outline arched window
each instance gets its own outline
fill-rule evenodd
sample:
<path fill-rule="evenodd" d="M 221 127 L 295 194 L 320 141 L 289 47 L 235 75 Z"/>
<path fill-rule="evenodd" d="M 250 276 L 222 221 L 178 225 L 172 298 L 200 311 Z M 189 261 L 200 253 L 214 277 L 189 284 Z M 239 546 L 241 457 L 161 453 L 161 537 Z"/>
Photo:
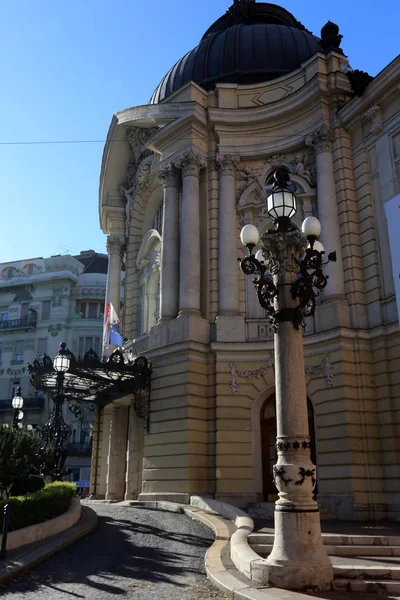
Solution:
<path fill-rule="evenodd" d="M 137 263 L 137 267 L 139 271 L 139 289 L 140 293 L 139 297 L 138 316 L 138 336 L 147 332 L 157 323 L 159 317 L 160 293 L 160 274 L 161 252 L 161 237 L 159 233 L 156 229 L 150 229 L 145 235 L 138 254 Z"/>

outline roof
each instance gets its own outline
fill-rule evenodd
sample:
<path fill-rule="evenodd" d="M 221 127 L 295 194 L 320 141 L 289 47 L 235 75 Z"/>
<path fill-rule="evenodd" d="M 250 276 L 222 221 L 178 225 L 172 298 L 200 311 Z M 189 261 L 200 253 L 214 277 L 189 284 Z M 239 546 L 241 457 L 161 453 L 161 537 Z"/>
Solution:
<path fill-rule="evenodd" d="M 255 84 L 274 79 L 289 73 L 296 69 L 317 52 L 326 52 L 326 44 L 307 30 L 291 13 L 276 5 L 268 3 L 259 3 L 249 0 L 236 0 L 227 12 L 208 29 L 197 46 L 177 62 L 163 78 L 153 94 L 150 103 L 161 102 L 188 82 L 193 81 L 206 90 L 211 90 L 218 83 Z M 332 37 L 332 29 L 326 33 Z"/>

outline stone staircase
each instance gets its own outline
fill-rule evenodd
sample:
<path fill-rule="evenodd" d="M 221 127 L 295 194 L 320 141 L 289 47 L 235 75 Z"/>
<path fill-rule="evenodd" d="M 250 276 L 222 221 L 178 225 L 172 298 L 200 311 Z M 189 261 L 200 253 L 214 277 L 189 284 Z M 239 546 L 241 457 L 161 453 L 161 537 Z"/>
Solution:
<path fill-rule="evenodd" d="M 328 554 L 331 558 L 334 570 L 334 590 L 345 592 L 378 593 L 388 594 L 392 597 L 400 596 L 400 536 L 358 535 L 348 535 L 322 534 L 324 545 Z M 272 549 L 274 538 L 274 533 L 255 532 L 249 535 L 248 542 L 251 548 L 263 557 L 267 557 Z"/>

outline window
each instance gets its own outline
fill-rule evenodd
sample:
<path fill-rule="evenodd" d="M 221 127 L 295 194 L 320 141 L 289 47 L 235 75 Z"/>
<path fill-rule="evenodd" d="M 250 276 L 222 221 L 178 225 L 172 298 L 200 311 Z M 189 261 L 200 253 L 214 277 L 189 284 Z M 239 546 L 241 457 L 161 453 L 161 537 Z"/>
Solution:
<path fill-rule="evenodd" d="M 1 321 L 7 321 L 8 319 L 8 308 L 1 310 Z"/>
<path fill-rule="evenodd" d="M 2 274 L 3 278 L 7 279 L 11 279 L 16 275 L 17 271 L 15 267 L 7 267 L 7 268 L 3 270 Z"/>
<path fill-rule="evenodd" d="M 38 341 L 37 354 L 40 359 L 42 359 L 44 354 L 48 353 L 47 352 L 47 338 L 39 338 Z"/>
<path fill-rule="evenodd" d="M 22 340 L 15 342 L 15 360 L 18 361 L 22 361 L 24 360 L 23 356 L 24 348 L 24 341 Z"/>
<path fill-rule="evenodd" d="M 78 355 L 82 358 L 89 349 L 92 348 L 96 354 L 100 355 L 101 351 L 101 337 L 92 336 L 85 337 L 80 337 L 78 341 Z"/>
<path fill-rule="evenodd" d="M 162 201 L 154 217 L 153 224 L 153 229 L 154 229 L 159 232 L 160 236 L 162 234 L 162 230 L 163 210 L 163 204 Z"/>
<path fill-rule="evenodd" d="M 38 269 L 37 265 L 33 263 L 29 263 L 29 264 L 24 266 L 24 272 L 26 275 L 30 275 L 35 274 L 38 270 Z"/>
<path fill-rule="evenodd" d="M 46 320 L 50 319 L 51 300 L 47 300 L 42 302 L 42 320 Z"/>
<path fill-rule="evenodd" d="M 88 303 L 88 317 L 89 319 L 93 319 L 97 318 L 98 314 L 98 304 L 96 303 Z"/>
<path fill-rule="evenodd" d="M 104 304 L 101 302 L 77 302 L 77 312 L 80 313 L 83 318 L 96 319 L 101 317 L 104 309 Z"/>
<path fill-rule="evenodd" d="M 24 318 L 28 316 L 29 312 L 29 303 L 25 303 L 21 305 L 21 318 Z"/>

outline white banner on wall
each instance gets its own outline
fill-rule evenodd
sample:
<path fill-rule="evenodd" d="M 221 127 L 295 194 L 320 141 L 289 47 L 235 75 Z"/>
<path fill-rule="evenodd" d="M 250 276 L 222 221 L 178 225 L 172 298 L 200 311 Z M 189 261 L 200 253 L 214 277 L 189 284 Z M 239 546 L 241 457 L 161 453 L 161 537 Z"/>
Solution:
<path fill-rule="evenodd" d="M 398 317 L 400 323 L 400 195 L 397 195 L 389 201 L 385 203 L 385 207 L 389 236 L 389 240 L 395 290 L 396 296 Z"/>

